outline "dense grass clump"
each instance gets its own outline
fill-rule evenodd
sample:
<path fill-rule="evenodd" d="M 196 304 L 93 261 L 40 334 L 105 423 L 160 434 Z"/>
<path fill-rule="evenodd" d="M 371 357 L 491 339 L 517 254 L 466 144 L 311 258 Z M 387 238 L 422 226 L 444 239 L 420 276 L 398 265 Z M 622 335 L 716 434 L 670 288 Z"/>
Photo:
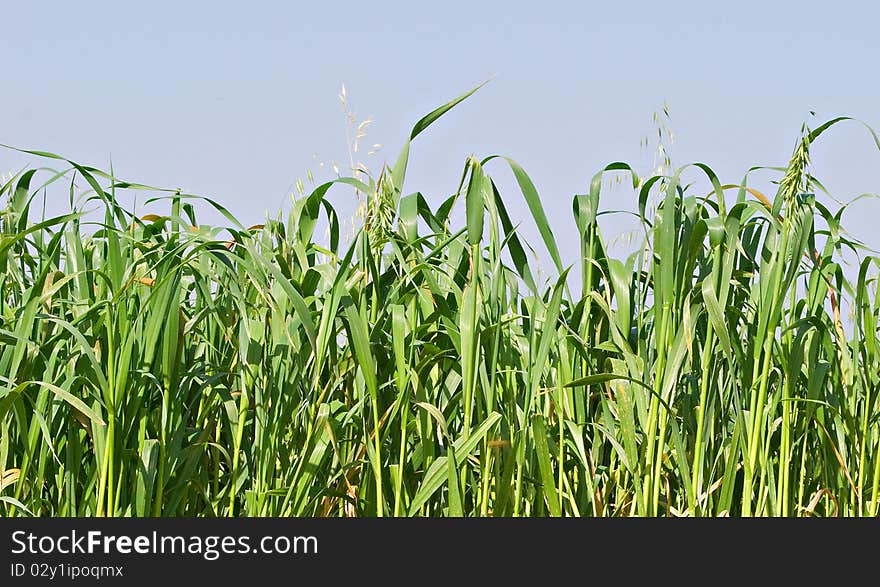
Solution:
<path fill-rule="evenodd" d="M 44 152 L 65 169 L 22 171 L 2 186 L 0 285 L 0 514 L 9 515 L 112 516 L 384 516 L 869 515 L 880 512 L 880 425 L 877 400 L 880 369 L 878 269 L 880 262 L 841 231 L 839 210 L 829 210 L 812 195 L 823 188 L 808 172 L 810 144 L 837 119 L 812 131 L 805 129 L 771 199 L 746 184 L 723 185 L 706 165 L 687 167 L 703 179 L 684 186 L 679 171 L 644 178 L 618 162 L 596 174 L 587 194 L 574 196 L 573 213 L 581 244 L 580 266 L 564 268 L 538 193 L 523 169 L 507 158 L 467 159 L 458 191 L 434 209 L 420 193 L 402 193 L 410 146 L 376 178 L 335 180 L 296 200 L 290 214 L 247 229 L 212 201 L 167 191 L 168 215 L 137 216 L 119 204 L 121 190 L 149 190 Z M 624 174 L 638 200 L 644 241 L 626 260 L 609 257 L 597 224 L 603 175 Z M 510 197 L 524 197 L 557 272 L 549 283 L 538 281 L 506 208 Z M 364 222 L 348 244 L 327 194 L 336 185 L 368 195 Z M 68 185 L 71 213 L 35 220 L 37 195 Z M 489 172 L 504 166 L 512 169 L 521 193 L 502 197 Z M 197 223 L 196 207 L 211 205 L 224 214 L 229 226 L 213 227 Z M 467 95 L 425 116 L 412 131 L 411 140 Z M 860 264 L 849 278 L 839 263 L 844 249 L 858 253 Z M 467 223 L 454 227 L 451 212 L 463 204 Z M 87 223 L 83 209 L 101 209 L 102 223 Z M 75 205 L 75 182 L 86 190 Z M 314 235 L 327 225 L 329 239 Z"/>

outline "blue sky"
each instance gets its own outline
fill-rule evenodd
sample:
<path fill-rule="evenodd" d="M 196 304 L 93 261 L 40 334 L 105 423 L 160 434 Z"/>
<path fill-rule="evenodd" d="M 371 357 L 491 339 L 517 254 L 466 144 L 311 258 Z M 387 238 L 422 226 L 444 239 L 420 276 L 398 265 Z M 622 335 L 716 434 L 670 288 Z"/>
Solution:
<path fill-rule="evenodd" d="M 535 180 L 567 262 L 574 262 L 577 250 L 571 215 L 571 195 L 585 191 L 593 174 L 610 161 L 625 160 L 647 172 L 653 156 L 640 142 L 657 134 L 651 115 L 668 103 L 675 140 L 670 147 L 674 165 L 701 160 L 714 168 L 725 182 L 738 182 L 751 165 L 784 165 L 805 119 L 817 123 L 840 114 L 855 116 L 880 129 L 880 79 L 875 70 L 880 51 L 876 2 L 615 2 L 593 3 L 366 2 L 298 3 L 266 2 L 5 2 L 1 52 L 0 143 L 57 152 L 81 162 L 107 168 L 111 159 L 120 177 L 212 196 L 248 222 L 259 222 L 266 213 L 287 205 L 294 182 L 308 171 L 327 178 L 334 160 L 344 171 L 348 160 L 345 122 L 337 95 L 343 82 L 358 119 L 374 119 L 361 143 L 361 158 L 376 171 L 384 160 L 393 161 L 411 125 L 425 112 L 493 75 L 494 81 L 418 138 L 413 147 L 406 191 L 422 190 L 435 205 L 455 189 L 466 156 L 500 153 L 518 161 Z M 880 154 L 863 128 L 851 125 L 833 130 L 813 147 L 814 171 L 841 201 L 876 189 Z M 879 249 L 880 201 L 863 199 L 843 217 L 854 235 Z M 540 242 L 507 170 L 494 170 L 527 239 L 539 250 Z M 615 189 L 603 201 L 604 208 L 634 208 L 632 195 Z M 30 160 L 2 151 L 0 171 L 14 171 Z M 608 217 L 606 234 L 627 230 L 626 222 Z M 351 197 L 340 191 L 336 197 L 342 212 L 350 208 Z M 769 174 L 757 175 L 754 185 L 768 187 Z M 384 145 L 377 155 L 364 155 L 374 142 Z"/>

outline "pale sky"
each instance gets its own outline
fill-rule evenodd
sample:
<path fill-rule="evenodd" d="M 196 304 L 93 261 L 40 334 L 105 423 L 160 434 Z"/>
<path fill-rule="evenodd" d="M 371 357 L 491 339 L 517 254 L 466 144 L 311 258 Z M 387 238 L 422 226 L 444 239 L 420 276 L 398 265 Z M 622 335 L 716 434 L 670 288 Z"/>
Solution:
<path fill-rule="evenodd" d="M 640 145 L 645 136 L 657 136 L 652 114 L 669 104 L 673 164 L 701 161 L 713 167 L 725 183 L 737 183 L 751 165 L 785 165 L 805 119 L 814 126 L 837 115 L 851 115 L 880 129 L 880 79 L 877 74 L 880 10 L 876 2 L 503 2 L 88 2 L 6 1 L 0 38 L 0 143 L 55 152 L 82 163 L 108 169 L 111 156 L 118 177 L 212 196 L 250 224 L 289 204 L 293 183 L 310 169 L 320 178 L 329 178 L 334 160 L 344 173 L 348 163 L 345 124 L 338 97 L 342 83 L 358 119 L 372 118 L 359 152 L 373 170 L 394 159 L 412 124 L 423 114 L 493 75 L 495 80 L 416 139 L 405 192 L 421 190 L 435 206 L 456 188 L 466 156 L 502 154 L 519 161 L 537 185 L 567 264 L 577 260 L 577 243 L 571 211 L 572 194 L 585 192 L 594 173 L 608 162 L 624 160 L 648 171 L 652 154 Z M 813 149 L 814 171 L 841 201 L 879 189 L 880 154 L 865 130 L 850 123 L 823 136 Z M 844 215 L 844 227 L 879 250 L 880 201 L 863 200 Z M 526 238 L 541 254 L 541 242 L 509 172 L 498 165 L 492 169 Z M 0 172 L 43 163 L 0 150 Z M 636 200 L 630 193 L 616 190 L 603 199 L 603 207 L 633 209 Z M 607 217 L 606 237 L 627 229 L 627 222 Z M 341 190 L 333 196 L 342 212 L 351 209 L 351 196 Z M 766 174 L 755 176 L 755 186 L 769 188 Z M 383 144 L 377 155 L 365 156 L 373 143 Z"/>

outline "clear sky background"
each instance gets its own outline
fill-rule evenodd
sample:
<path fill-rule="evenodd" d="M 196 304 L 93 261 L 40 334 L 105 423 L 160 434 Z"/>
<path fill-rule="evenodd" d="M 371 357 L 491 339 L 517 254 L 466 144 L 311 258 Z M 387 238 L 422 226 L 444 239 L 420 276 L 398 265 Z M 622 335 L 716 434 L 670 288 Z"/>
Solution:
<path fill-rule="evenodd" d="M 817 113 L 812 126 L 837 115 L 852 115 L 880 129 L 879 8 L 875 2 L 484 2 L 70 2 L 3 0 L 0 40 L 0 143 L 57 152 L 80 162 L 107 169 L 111 157 L 119 177 L 212 196 L 249 223 L 261 222 L 266 211 L 288 206 L 294 183 L 310 169 L 320 178 L 332 176 L 331 161 L 344 172 L 348 164 L 345 120 L 337 97 L 342 83 L 358 119 L 374 119 L 361 143 L 361 157 L 373 170 L 394 159 L 412 124 L 424 113 L 489 77 L 496 79 L 415 141 L 405 192 L 422 190 L 435 206 L 455 189 L 467 155 L 505 154 L 523 165 L 539 189 L 566 262 L 578 258 L 570 200 L 587 189 L 592 175 L 610 161 L 625 160 L 649 171 L 653 154 L 640 143 L 657 134 L 651 115 L 669 103 L 673 164 L 700 161 L 713 166 L 724 182 L 737 183 L 751 165 L 785 165 L 810 109 Z M 813 148 L 814 171 L 841 201 L 865 192 L 879 191 L 880 154 L 864 129 L 851 124 L 829 132 Z M 864 199 L 844 215 L 844 224 L 856 236 L 880 250 L 880 201 Z M 526 237 L 543 257 L 540 241 L 508 171 L 499 166 L 494 170 Z M 618 189 L 602 200 L 605 208 L 634 208 L 634 196 Z M 1 151 L 0 172 L 38 161 Z M 626 221 L 607 218 L 606 237 L 627 229 Z M 351 208 L 351 196 L 342 190 L 334 196 L 342 212 Z M 767 174 L 755 177 L 755 185 L 769 187 Z M 373 143 L 384 145 L 377 155 L 365 156 Z"/>

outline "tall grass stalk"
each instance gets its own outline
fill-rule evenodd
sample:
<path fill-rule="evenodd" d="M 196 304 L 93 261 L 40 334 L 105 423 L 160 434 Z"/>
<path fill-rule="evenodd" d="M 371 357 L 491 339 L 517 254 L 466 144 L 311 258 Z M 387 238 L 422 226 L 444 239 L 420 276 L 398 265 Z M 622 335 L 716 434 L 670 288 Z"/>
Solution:
<path fill-rule="evenodd" d="M 724 184 L 707 165 L 695 164 L 642 177 L 624 163 L 610 163 L 571 202 L 580 243 L 580 262 L 565 268 L 537 189 L 523 168 L 507 157 L 466 158 L 458 190 L 440 202 L 404 189 L 411 142 L 473 90 L 418 120 L 393 166 L 324 183 L 294 199 L 291 210 L 247 228 L 216 201 L 128 182 L 47 152 L 27 152 L 61 167 L 25 170 L 0 185 L 0 511 L 4 515 L 119 516 L 668 516 L 877 516 L 880 511 L 880 338 L 879 258 L 844 231 L 842 213 L 810 171 L 810 147 L 836 120 L 802 132 L 787 168 L 754 168 L 739 182 Z M 608 177 L 626 178 L 638 207 L 643 236 L 630 257 L 611 257 L 599 226 L 603 180 Z M 549 279 L 540 279 L 509 207 L 522 197 L 553 271 Z M 346 240 L 331 197 L 347 189 L 366 196 L 362 225 Z M 168 206 L 166 215 L 137 215 L 121 203 L 132 190 L 151 193 L 153 206 Z M 71 202 L 69 212 L 48 218 L 38 202 L 61 193 Z M 778 180 L 776 194 L 769 198 L 752 183 L 757 173 Z M 225 218 L 221 226 L 201 225 L 196 217 L 209 207 Z M 493 175 L 511 171 L 517 188 L 503 195 Z M 846 251 L 859 257 L 855 278 L 842 267 Z"/>

